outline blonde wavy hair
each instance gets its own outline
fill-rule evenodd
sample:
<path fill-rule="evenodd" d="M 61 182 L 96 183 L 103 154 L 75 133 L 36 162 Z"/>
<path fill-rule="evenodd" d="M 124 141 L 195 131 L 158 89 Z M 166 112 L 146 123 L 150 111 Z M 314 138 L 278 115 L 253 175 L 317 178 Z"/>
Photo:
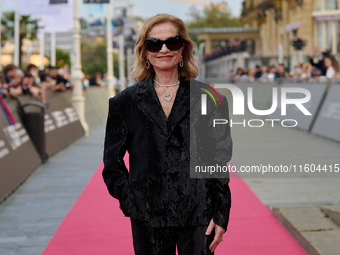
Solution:
<path fill-rule="evenodd" d="M 134 51 L 136 59 L 132 73 L 132 77 L 136 82 L 145 81 L 151 77 L 155 72 L 151 64 L 149 69 L 146 69 L 146 51 L 144 43 L 145 39 L 148 38 L 150 32 L 155 25 L 166 23 L 170 23 L 174 25 L 178 31 L 178 35 L 182 36 L 184 43 L 184 48 L 182 53 L 183 63 L 183 67 L 178 67 L 178 72 L 180 76 L 184 76 L 187 81 L 191 78 L 196 78 L 198 75 L 198 69 L 194 62 L 198 60 L 196 60 L 193 55 L 193 43 L 190 38 L 185 26 L 184 22 L 180 19 L 174 16 L 166 14 L 157 14 L 157 15 L 147 20 L 144 24 L 140 31 L 135 47 Z"/>

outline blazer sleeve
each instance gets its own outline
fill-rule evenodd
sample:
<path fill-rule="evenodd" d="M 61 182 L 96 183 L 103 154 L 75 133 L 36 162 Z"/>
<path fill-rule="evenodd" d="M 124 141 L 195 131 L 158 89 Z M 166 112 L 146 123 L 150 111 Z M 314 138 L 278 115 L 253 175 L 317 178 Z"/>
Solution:
<path fill-rule="evenodd" d="M 216 125 L 216 128 L 211 128 L 210 137 L 213 142 L 212 147 L 214 151 L 214 157 L 213 159 L 214 165 L 217 164 L 220 166 L 224 166 L 231 160 L 232 154 L 232 140 L 230 131 L 229 120 L 229 116 L 228 103 L 226 98 L 221 95 L 223 106 L 218 108 L 213 112 L 211 122 L 213 118 L 226 119 L 229 123 L 221 125 Z M 229 186 L 229 179 L 230 181 L 229 173 L 224 173 L 221 175 L 216 175 L 216 177 L 211 179 L 212 195 L 214 203 L 214 212 L 213 221 L 218 225 L 222 227 L 226 230 L 228 225 L 231 205 L 231 194 Z"/>
<path fill-rule="evenodd" d="M 129 173 L 125 165 L 123 158 L 127 150 L 126 142 L 127 143 L 128 130 L 124 120 L 122 116 L 119 112 L 117 108 L 118 103 L 115 98 L 111 98 L 109 102 L 109 109 L 106 127 L 105 139 L 104 144 L 104 151 L 103 156 L 104 168 L 102 173 L 104 181 L 111 196 L 112 196 L 122 202 L 126 194 L 128 185 L 128 179 Z"/>

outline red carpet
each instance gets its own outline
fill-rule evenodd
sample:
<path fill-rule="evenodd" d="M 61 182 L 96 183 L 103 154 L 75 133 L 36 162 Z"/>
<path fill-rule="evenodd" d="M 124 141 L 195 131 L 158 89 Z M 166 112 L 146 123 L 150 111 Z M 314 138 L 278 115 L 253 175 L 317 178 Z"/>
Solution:
<path fill-rule="evenodd" d="M 125 218 L 120 210 L 118 201 L 109 196 L 101 176 L 103 166 L 101 163 L 96 172 L 72 208 L 63 221 L 43 253 L 43 255 L 128 255 L 133 254 L 133 249 L 129 218 Z M 281 225 L 270 211 L 255 195 L 241 178 L 233 178 L 230 185 L 232 194 L 232 206 L 231 217 L 228 231 L 224 236 L 224 241 L 220 244 L 215 253 L 217 255 L 227 254 L 230 255 L 241 255 L 245 254 L 254 255 L 295 255 L 306 254 L 303 250 L 285 228 Z"/>

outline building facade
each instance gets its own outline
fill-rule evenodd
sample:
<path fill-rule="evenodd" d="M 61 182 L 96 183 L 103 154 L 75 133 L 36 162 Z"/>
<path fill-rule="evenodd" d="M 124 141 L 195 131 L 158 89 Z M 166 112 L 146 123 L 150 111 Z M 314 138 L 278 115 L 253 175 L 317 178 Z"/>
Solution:
<path fill-rule="evenodd" d="M 315 46 L 320 45 L 322 49 L 329 50 L 335 55 L 340 51 L 339 37 L 340 33 L 340 28 L 339 24 L 340 16 L 340 0 L 244 0 L 242 5 L 241 22 L 244 27 L 259 27 L 259 37 L 255 55 L 263 57 L 272 57 L 277 56 L 280 60 L 285 56 L 290 56 L 295 62 L 302 62 L 305 60 L 304 56 L 310 54 Z M 295 41 L 300 41 L 300 46 L 296 47 Z"/>
<path fill-rule="evenodd" d="M 225 45 L 229 42 L 242 39 L 246 41 L 248 46 L 249 52 L 250 54 L 254 54 L 255 49 L 258 42 L 259 35 L 258 34 L 258 27 L 216 27 L 218 28 L 210 27 L 207 28 L 195 28 L 190 30 L 190 33 L 197 34 L 198 40 L 205 42 L 204 54 L 208 54 L 217 48 Z"/>

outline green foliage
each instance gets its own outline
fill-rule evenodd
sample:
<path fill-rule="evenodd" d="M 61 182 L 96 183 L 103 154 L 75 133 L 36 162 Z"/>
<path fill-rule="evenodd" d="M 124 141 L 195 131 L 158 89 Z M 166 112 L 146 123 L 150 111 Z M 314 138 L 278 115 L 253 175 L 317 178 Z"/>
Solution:
<path fill-rule="evenodd" d="M 216 4 L 212 3 L 210 7 L 205 8 L 202 12 L 195 7 L 191 8 L 189 13 L 190 21 L 186 24 L 188 29 L 196 28 L 213 27 L 238 27 L 241 25 L 239 19 L 232 16 L 230 11 L 225 2 L 219 3 L 221 4 Z"/>
<path fill-rule="evenodd" d="M 56 66 L 57 68 L 61 68 L 65 66 L 66 64 L 69 69 L 71 67 L 70 54 L 68 51 L 65 51 L 60 49 L 56 49 Z M 45 56 L 47 59 L 51 60 L 51 56 Z"/>
<path fill-rule="evenodd" d="M 70 56 L 69 52 L 60 49 L 56 49 L 56 66 L 59 68 L 63 67 L 65 64 L 69 69 L 71 66 L 70 60 Z"/>
<path fill-rule="evenodd" d="M 38 24 L 38 19 L 31 19 L 30 16 L 21 16 L 20 23 L 20 38 L 26 38 L 32 40 L 37 38 Z M 4 30 L 2 34 L 2 40 L 3 42 L 14 37 L 14 27 L 15 13 L 13 12 L 4 12 L 2 15 L 1 23 L 4 27 Z"/>
<path fill-rule="evenodd" d="M 82 64 L 83 72 L 86 74 L 92 74 L 95 72 L 106 72 L 107 66 L 105 59 L 106 61 L 106 48 L 105 44 L 97 44 L 93 43 L 83 42 L 81 45 L 81 52 Z"/>
<path fill-rule="evenodd" d="M 80 21 L 81 29 L 87 29 L 87 27 L 88 25 L 86 20 L 82 18 L 80 18 Z"/>
<path fill-rule="evenodd" d="M 90 75 L 96 72 L 106 73 L 107 71 L 107 62 L 106 43 L 95 43 L 83 42 L 81 46 L 82 69 L 83 69 L 84 74 L 89 75 Z M 115 76 L 118 76 L 119 63 L 118 62 L 118 55 L 114 53 L 114 72 Z"/>
<path fill-rule="evenodd" d="M 20 48 L 21 49 L 23 39 L 26 38 L 32 40 L 36 39 L 37 38 L 38 26 L 38 19 L 33 19 L 32 20 L 30 16 L 21 16 L 20 23 L 20 35 L 19 42 Z M 5 43 L 6 41 L 14 38 L 14 30 L 15 12 L 3 12 L 2 15 L 1 23 L 4 27 L 4 30 L 1 35 L 1 43 Z M 21 64 L 21 57 L 22 53 L 21 50 L 20 50 L 19 63 L 20 66 Z"/>

